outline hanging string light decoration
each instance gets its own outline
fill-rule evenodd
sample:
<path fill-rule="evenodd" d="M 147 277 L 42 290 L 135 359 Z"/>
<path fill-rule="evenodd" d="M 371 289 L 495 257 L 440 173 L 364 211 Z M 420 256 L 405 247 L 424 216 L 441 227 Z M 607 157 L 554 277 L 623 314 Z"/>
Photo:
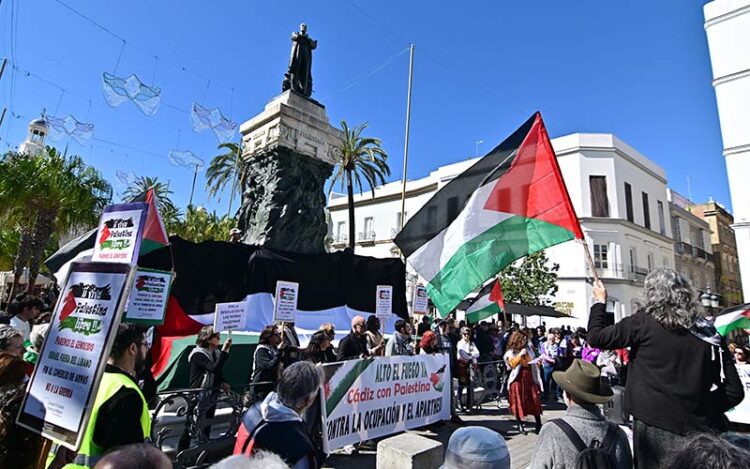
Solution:
<path fill-rule="evenodd" d="M 192 152 L 188 150 L 180 150 L 174 149 L 169 152 L 168 158 L 171 164 L 176 166 L 188 168 L 194 171 L 190 197 L 189 201 L 189 205 L 192 206 L 194 191 L 198 173 L 204 166 L 204 161 Z"/>
<path fill-rule="evenodd" d="M 52 141 L 57 141 L 67 136 L 73 139 L 79 144 L 83 146 L 93 136 L 94 130 L 94 124 L 90 123 L 84 123 L 79 121 L 72 115 L 62 118 L 46 115 L 45 117 L 48 123 L 49 137 Z"/>
<path fill-rule="evenodd" d="M 194 102 L 191 109 L 190 118 L 190 122 L 192 130 L 197 133 L 208 129 L 212 130 L 214 134 L 220 143 L 226 143 L 232 140 L 239 124 L 226 118 L 222 113 L 219 108 L 208 109 Z"/>
<path fill-rule="evenodd" d="M 154 115 L 158 110 L 161 102 L 161 89 L 155 86 L 151 86 L 144 84 L 134 73 L 125 79 L 112 74 L 105 72 L 103 74 L 103 85 L 105 101 L 111 107 L 116 107 L 125 102 L 130 101 L 140 109 L 145 115 L 150 116 Z"/>

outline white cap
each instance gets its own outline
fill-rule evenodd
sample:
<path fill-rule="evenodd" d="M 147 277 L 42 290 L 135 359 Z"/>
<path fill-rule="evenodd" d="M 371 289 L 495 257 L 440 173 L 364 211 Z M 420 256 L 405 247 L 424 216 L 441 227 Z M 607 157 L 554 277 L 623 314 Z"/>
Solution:
<path fill-rule="evenodd" d="M 500 434 L 485 427 L 469 426 L 456 430 L 451 436 L 446 450 L 444 463 L 440 469 L 511 469 L 511 460 L 506 443 Z"/>

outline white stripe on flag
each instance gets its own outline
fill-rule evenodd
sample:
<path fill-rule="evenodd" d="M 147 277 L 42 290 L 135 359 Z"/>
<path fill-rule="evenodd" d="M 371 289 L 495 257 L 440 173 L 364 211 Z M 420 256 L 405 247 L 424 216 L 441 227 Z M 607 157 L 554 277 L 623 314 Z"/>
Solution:
<path fill-rule="evenodd" d="M 477 299 L 466 311 L 467 315 L 472 313 L 483 309 L 495 303 L 490 300 L 490 295 L 488 294 Z"/>
<path fill-rule="evenodd" d="M 453 223 L 413 253 L 407 260 L 421 276 L 429 282 L 434 278 L 462 246 L 484 232 L 502 222 L 517 215 L 497 211 L 487 210 L 483 208 L 494 187 L 494 182 L 484 185 L 474 192 L 465 206 Z"/>
<path fill-rule="evenodd" d="M 64 283 L 71 265 L 74 262 L 85 262 L 90 261 L 93 255 L 94 249 L 93 248 L 82 251 L 70 260 L 61 266 L 53 275 L 56 279 L 58 285 L 63 285 Z"/>

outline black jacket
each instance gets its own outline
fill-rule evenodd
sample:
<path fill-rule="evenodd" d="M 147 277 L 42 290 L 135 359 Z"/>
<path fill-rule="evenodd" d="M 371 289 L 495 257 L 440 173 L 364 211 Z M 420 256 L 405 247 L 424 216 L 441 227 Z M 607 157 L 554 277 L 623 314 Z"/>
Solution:
<path fill-rule="evenodd" d="M 644 313 L 637 313 L 611 326 L 605 326 L 605 304 L 598 303 L 591 306 L 587 337 L 589 344 L 593 347 L 610 350 L 630 347 L 630 361 L 625 396 L 625 409 L 637 419 L 649 425 L 683 435 L 698 431 L 723 431 L 727 429 L 727 421 L 723 414 L 742 401 L 744 394 L 738 374 L 726 345 L 722 342 L 720 354 L 718 348 L 696 337 L 686 330 L 670 331 L 653 318 Z M 720 377 L 722 366 L 725 377 L 723 383 Z"/>
<path fill-rule="evenodd" d="M 282 421 L 280 422 L 262 422 L 254 432 L 253 437 L 253 451 L 264 450 L 275 454 L 282 458 L 287 464 L 292 465 L 301 459 L 307 456 L 309 469 L 317 469 L 325 458 L 324 454 L 316 448 L 306 430 L 302 421 Z"/>
<path fill-rule="evenodd" d="M 279 369 L 281 365 L 281 355 L 277 350 L 275 354 L 268 348 L 271 346 L 263 346 L 259 345 L 254 352 L 253 361 L 253 371 L 251 381 L 253 383 L 267 383 L 252 386 L 250 391 L 255 401 L 262 400 L 270 392 L 274 390 L 279 377 Z"/>
<path fill-rule="evenodd" d="M 212 387 L 216 387 L 226 381 L 223 375 L 223 367 L 225 362 L 229 355 L 228 352 L 220 351 L 218 358 L 213 360 L 203 353 L 193 352 L 189 358 L 190 370 L 190 388 L 201 388 L 203 383 L 204 376 L 207 374 L 214 374 Z"/>
<path fill-rule="evenodd" d="M 350 333 L 340 341 L 336 356 L 337 361 L 341 361 L 357 359 L 363 354 L 367 355 L 367 347 L 364 335 L 357 336 L 352 333 Z"/>

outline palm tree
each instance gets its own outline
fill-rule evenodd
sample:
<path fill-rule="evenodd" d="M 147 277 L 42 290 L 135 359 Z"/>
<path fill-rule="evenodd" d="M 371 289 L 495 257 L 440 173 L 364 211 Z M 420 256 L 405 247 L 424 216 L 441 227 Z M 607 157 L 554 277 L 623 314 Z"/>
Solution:
<path fill-rule="evenodd" d="M 14 262 L 14 285 L 12 291 L 16 291 L 24 268 L 29 267 L 28 292 L 33 290 L 45 250 L 55 235 L 67 233 L 75 229 L 84 229 L 95 225 L 101 211 L 111 200 L 112 188 L 96 169 L 86 165 L 79 156 L 63 156 L 53 148 L 47 147 L 45 152 L 35 156 L 11 154 L 4 157 L 0 166 L 0 203 L 3 220 L 17 227 L 20 234 L 19 244 Z"/>
<path fill-rule="evenodd" d="M 180 211 L 171 199 L 173 192 L 170 188 L 168 183 L 163 183 L 157 177 L 139 176 L 126 189 L 123 193 L 123 201 L 129 201 L 142 194 L 152 188 L 157 198 L 157 207 L 166 231 L 168 235 L 174 234 L 177 229 L 180 222 Z"/>
<path fill-rule="evenodd" d="M 352 130 L 344 120 L 341 124 L 344 132 L 344 140 L 340 143 L 336 166 L 329 191 L 332 190 L 334 184 L 339 183 L 341 190 L 346 183 L 348 199 L 349 229 L 349 247 L 354 250 L 355 240 L 355 230 L 353 190 L 355 182 L 360 194 L 362 191 L 362 178 L 364 178 L 374 197 L 374 189 L 379 184 L 385 184 L 385 177 L 390 176 L 390 169 L 387 162 L 387 155 L 381 147 L 380 139 L 360 136 L 368 124 L 364 122 Z"/>
<path fill-rule="evenodd" d="M 223 143 L 218 146 L 219 149 L 226 149 L 225 153 L 215 156 L 211 161 L 206 172 L 206 187 L 209 197 L 213 197 L 224 189 L 228 184 L 232 184 L 230 201 L 236 193 L 243 194 L 247 188 L 249 180 L 248 163 L 240 154 L 240 145 L 235 143 Z"/>
<path fill-rule="evenodd" d="M 235 225 L 235 220 L 231 217 L 227 216 L 219 217 L 215 212 L 209 212 L 203 207 L 195 207 L 189 206 L 185 214 L 184 220 L 181 221 L 174 232 L 182 238 L 194 242 L 200 242 L 210 240 L 226 240 L 229 236 L 229 232 Z"/>

